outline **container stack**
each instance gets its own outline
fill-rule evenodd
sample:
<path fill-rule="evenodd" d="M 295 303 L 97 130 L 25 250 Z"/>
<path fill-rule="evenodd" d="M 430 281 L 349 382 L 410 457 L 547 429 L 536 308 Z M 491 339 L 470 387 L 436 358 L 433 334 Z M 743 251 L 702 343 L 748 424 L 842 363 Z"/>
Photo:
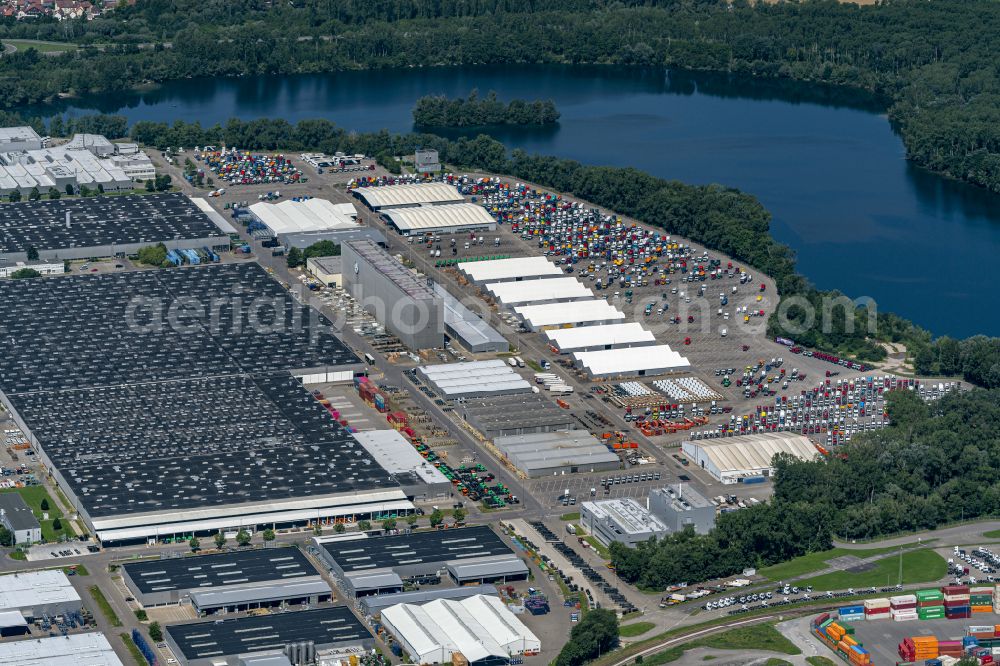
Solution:
<path fill-rule="evenodd" d="M 942 588 L 944 598 L 945 616 L 949 619 L 963 619 L 971 617 L 970 590 L 969 586 L 959 585 L 950 585 Z"/>
<path fill-rule="evenodd" d="M 1000 614 L 1000 584 L 997 584 L 994 590 L 994 599 L 993 603 L 994 609 L 994 613 Z"/>
<path fill-rule="evenodd" d="M 918 590 L 916 594 L 918 616 L 920 620 L 945 619 L 944 595 L 938 590 L 934 589 Z"/>
<path fill-rule="evenodd" d="M 865 600 L 863 604 L 865 617 L 866 620 L 890 619 L 891 615 L 891 607 L 890 600 L 885 598 L 877 598 L 873 599 Z"/>
<path fill-rule="evenodd" d="M 979 586 L 970 588 L 970 604 L 972 613 L 988 613 L 993 612 L 994 602 L 994 586 Z"/>
<path fill-rule="evenodd" d="M 963 642 L 960 640 L 949 640 L 945 641 L 938 641 L 938 657 L 951 657 L 955 659 L 960 659 L 963 655 Z"/>
<path fill-rule="evenodd" d="M 904 638 L 903 642 L 899 644 L 898 651 L 901 658 L 905 661 L 910 662 L 923 661 L 936 658 L 939 654 L 938 649 L 938 642 L 936 638 L 932 636 L 917 636 Z"/>
<path fill-rule="evenodd" d="M 917 604 L 917 599 L 915 595 L 910 594 L 891 597 L 889 600 L 891 608 L 891 615 L 893 620 L 898 622 L 916 620 L 918 619 Z"/>
<path fill-rule="evenodd" d="M 838 611 L 838 615 L 841 620 L 849 622 L 865 620 L 865 607 L 861 605 L 851 606 L 841 607 Z"/>

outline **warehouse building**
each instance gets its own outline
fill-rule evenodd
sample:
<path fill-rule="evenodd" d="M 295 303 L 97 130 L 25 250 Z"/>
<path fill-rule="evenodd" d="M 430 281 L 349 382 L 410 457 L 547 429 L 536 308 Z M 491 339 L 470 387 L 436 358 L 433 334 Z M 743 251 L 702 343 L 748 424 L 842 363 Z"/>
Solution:
<path fill-rule="evenodd" d="M 165 642 L 183 666 L 242 666 L 242 660 L 251 655 L 284 654 L 295 664 L 314 663 L 318 652 L 333 649 L 359 648 L 370 650 L 375 644 L 370 632 L 345 606 L 334 606 L 301 611 L 168 625 L 165 629 Z"/>
<path fill-rule="evenodd" d="M 431 174 L 439 172 L 442 168 L 440 163 L 438 151 L 431 149 L 416 149 L 414 159 L 414 167 L 416 172 L 424 174 Z"/>
<path fill-rule="evenodd" d="M 5 666 L 124 666 L 106 637 L 98 632 L 83 633 L 9 642 L 0 642 L 0 662 Z"/>
<path fill-rule="evenodd" d="M 457 233 L 486 230 L 496 230 L 496 221 L 482 206 L 470 203 L 458 203 L 448 205 L 399 208 L 385 211 L 382 216 L 388 225 L 404 236 L 414 236 L 432 233 Z"/>
<path fill-rule="evenodd" d="M 64 262 L 46 262 L 8 261 L 4 258 L 0 258 L 0 278 L 9 278 L 15 273 L 25 268 L 29 268 L 43 275 L 59 275 L 67 273 L 66 267 Z"/>
<path fill-rule="evenodd" d="M 19 493 L 15 492 L 0 493 L 0 523 L 12 533 L 15 544 L 31 544 L 41 541 L 41 531 L 39 522 Z"/>
<path fill-rule="evenodd" d="M 416 371 L 421 380 L 425 381 L 433 390 L 446 400 L 477 397 L 518 394 L 531 392 L 531 385 L 502 360 L 489 360 L 425 366 L 418 367 Z"/>
<path fill-rule="evenodd" d="M 588 473 L 620 469 L 621 463 L 620 458 L 584 429 L 497 437 L 493 443 L 502 456 L 529 478 L 576 473 Z"/>
<path fill-rule="evenodd" d="M 655 336 L 636 321 L 602 326 L 590 326 L 560 329 L 549 329 L 543 332 L 551 346 L 561 354 L 580 351 L 592 351 L 651 346 L 656 344 Z"/>
<path fill-rule="evenodd" d="M 40 260 L 66 260 L 133 255 L 143 247 L 162 242 L 170 249 L 230 248 L 230 238 L 201 212 L 190 199 L 179 193 L 31 201 L 0 206 L 0 253 L 9 261 L 26 261 L 29 247 L 38 250 Z"/>
<path fill-rule="evenodd" d="M 497 437 L 549 432 L 574 429 L 576 422 L 568 411 L 558 407 L 550 400 L 534 393 L 498 395 L 465 399 L 458 408 L 462 416 L 471 426 L 489 440 Z"/>
<path fill-rule="evenodd" d="M 682 444 L 683 451 L 694 463 L 725 484 L 734 484 L 748 478 L 773 476 L 774 471 L 772 463 L 774 456 L 780 453 L 790 455 L 801 460 L 814 460 L 818 455 L 817 449 L 807 437 L 788 432 L 775 432 L 739 436 L 716 441 L 712 440 L 695 442 L 687 441 Z"/>
<path fill-rule="evenodd" d="M 29 623 L 47 616 L 53 618 L 57 616 L 80 612 L 83 607 L 82 600 L 63 571 L 56 569 L 49 569 L 8 574 L 0 576 L 0 612 L 18 611 Z"/>
<path fill-rule="evenodd" d="M 353 194 L 374 211 L 381 211 L 422 206 L 463 203 L 464 199 L 455 186 L 442 183 L 414 183 L 381 186 L 361 187 L 353 189 Z"/>
<path fill-rule="evenodd" d="M 213 207 L 206 199 L 198 197 L 191 197 L 192 203 L 222 232 L 230 235 L 238 233 L 235 227 Z"/>
<path fill-rule="evenodd" d="M 369 240 L 382 247 L 387 247 L 387 242 L 383 233 L 374 228 L 358 224 L 351 228 L 345 228 L 322 231 L 289 233 L 284 234 L 280 241 L 287 249 L 296 248 L 303 250 L 321 241 L 328 241 L 338 246 L 342 246 L 346 241 L 361 240 Z"/>
<path fill-rule="evenodd" d="M 352 240 L 342 244 L 342 260 L 347 269 L 344 275 L 344 289 L 368 312 L 407 347 L 414 350 L 440 348 L 444 346 L 444 309 L 441 299 L 425 280 L 420 278 L 371 240 Z"/>
<path fill-rule="evenodd" d="M 649 510 L 668 526 L 669 530 L 677 532 L 690 526 L 699 534 L 706 534 L 715 526 L 716 508 L 711 502 L 692 488 L 679 483 L 675 486 L 651 489 L 648 498 Z"/>
<path fill-rule="evenodd" d="M 412 510 L 412 504 L 386 470 L 358 455 L 361 446 L 297 380 L 317 377 L 348 382 L 364 364 L 332 332 L 332 323 L 316 311 L 300 304 L 256 263 L 240 263 L 164 271 L 71 276 L 56 280 L 0 281 L 0 324 L 6 332 L 0 342 L 0 398 L 91 533 L 105 544 L 132 543 L 233 530 L 304 526 L 323 520 Z M 158 325 L 156 304 L 184 303 L 186 312 L 211 313 L 215 298 L 226 303 L 218 322 L 180 319 L 185 329 Z M 250 325 L 255 299 L 263 299 L 284 325 Z M 122 319 L 137 293 L 146 296 L 134 313 L 136 326 L 125 326 Z"/>
<path fill-rule="evenodd" d="M 593 351 L 580 351 L 572 353 L 574 364 L 585 371 L 590 378 L 652 376 L 690 370 L 690 363 L 687 358 L 676 352 L 667 345 L 649 345 L 645 346 Z"/>
<path fill-rule="evenodd" d="M 464 599 L 476 595 L 499 596 L 496 586 L 488 584 L 470 584 L 457 587 L 425 587 L 424 589 L 407 592 L 403 592 L 365 596 L 359 600 L 360 612 L 367 617 L 377 617 L 383 609 L 403 603 L 410 604 L 421 604 L 438 599 Z"/>
<path fill-rule="evenodd" d="M 575 301 L 592 300 L 595 294 L 577 280 L 571 277 L 560 277 L 541 280 L 485 283 L 481 289 L 505 307 L 512 307 L 518 305 L 553 303 L 570 303 Z"/>
<path fill-rule="evenodd" d="M 109 148 L 93 143 L 88 147 L 82 141 L 72 142 L 56 147 L 22 151 L 0 152 L 0 195 L 6 196 L 15 190 L 25 198 L 36 188 L 43 196 L 53 189 L 61 193 L 82 191 L 83 186 L 94 192 L 109 192 L 132 191 L 140 174 L 155 173 L 152 163 L 144 153 L 119 157 L 114 155 L 114 146 L 103 137 L 96 137 L 108 144 Z"/>
<path fill-rule="evenodd" d="M 47 145 L 47 138 L 43 139 L 31 126 L 19 126 L 17 127 L 8 127 L 0 128 L 0 153 L 36 150 L 41 150 Z"/>
<path fill-rule="evenodd" d="M 493 352 L 506 352 L 510 350 L 509 342 L 487 322 L 455 298 L 441 284 L 435 284 L 433 288 L 441 299 L 444 310 L 444 323 L 447 336 L 467 350 L 474 353 Z"/>
<path fill-rule="evenodd" d="M 401 604 L 381 610 L 381 618 L 388 631 L 395 636 L 414 663 L 427 664 L 453 663 L 459 660 L 458 654 L 468 663 L 478 666 L 499 666 L 507 663 L 511 657 L 522 655 L 538 655 L 541 649 L 540 641 L 497 597 L 478 595 L 461 600 L 439 599 L 422 605 Z"/>
<path fill-rule="evenodd" d="M 605 301 L 596 299 L 567 303 L 515 306 L 514 311 L 524 322 L 527 327 L 533 331 L 540 331 L 550 327 L 582 326 L 617 323 L 625 319 L 625 315 Z"/>
<path fill-rule="evenodd" d="M 258 202 L 249 206 L 250 215 L 266 227 L 269 233 L 287 247 L 302 247 L 290 241 L 302 237 L 307 237 L 314 242 L 325 240 L 337 241 L 337 232 L 356 230 L 360 226 L 357 221 L 357 210 L 352 203 L 335 204 L 327 200 L 315 198 L 309 198 L 302 200 L 286 200 L 279 203 Z"/>
<path fill-rule="evenodd" d="M 339 287 L 343 286 L 343 264 L 342 257 L 338 256 L 331 257 L 308 257 L 306 266 L 308 271 L 319 281 L 325 286 L 330 287 Z"/>
<path fill-rule="evenodd" d="M 412 444 L 397 430 L 389 429 L 353 433 L 353 437 L 362 445 L 376 463 L 393 475 L 409 499 L 430 499 L 448 496 L 452 490 L 452 484 L 440 471 L 419 454 Z"/>
<path fill-rule="evenodd" d="M 458 264 L 459 271 L 471 282 L 477 284 L 514 281 L 531 280 L 563 276 L 562 270 L 543 256 L 529 256 L 473 262 L 462 262 Z"/>
<path fill-rule="evenodd" d="M 580 518 L 582 527 L 606 546 L 616 541 L 631 548 L 651 538 L 659 538 L 669 534 L 669 528 L 646 508 L 631 498 L 612 499 L 614 500 L 586 501 L 581 504 Z"/>
<path fill-rule="evenodd" d="M 331 589 L 297 547 L 243 550 L 190 557 L 179 557 L 128 563 L 121 566 L 123 581 L 134 598 L 144 607 L 191 603 L 202 614 L 239 607 L 243 609 L 273 606 L 282 603 L 316 603 L 331 599 Z M 195 597 L 205 592 L 234 594 L 229 597 Z M 220 605 L 219 601 L 231 602 Z"/>
<path fill-rule="evenodd" d="M 458 584 L 519 580 L 527 579 L 528 570 L 523 561 L 487 525 L 447 530 L 383 536 L 358 535 L 319 537 L 313 539 L 322 558 L 343 589 L 356 597 L 401 591 L 403 580 L 436 577 L 448 572 Z"/>

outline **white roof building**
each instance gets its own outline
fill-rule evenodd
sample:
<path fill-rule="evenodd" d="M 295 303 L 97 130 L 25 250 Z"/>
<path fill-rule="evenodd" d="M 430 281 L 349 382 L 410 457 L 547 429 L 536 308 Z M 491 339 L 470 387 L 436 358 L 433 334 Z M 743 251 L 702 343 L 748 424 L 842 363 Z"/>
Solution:
<path fill-rule="evenodd" d="M 506 306 L 525 304 L 532 304 L 566 302 L 585 300 L 592 300 L 594 296 L 593 292 L 573 277 L 558 277 L 549 279 L 514 282 L 494 282 L 483 285 L 483 289 L 490 293 L 497 301 Z"/>
<path fill-rule="evenodd" d="M 516 281 L 563 275 L 561 269 L 543 256 L 530 256 L 474 262 L 461 262 L 458 266 L 459 270 L 470 280 L 474 283 Z"/>
<path fill-rule="evenodd" d="M 624 323 L 564 329 L 547 329 L 544 334 L 551 344 L 558 349 L 560 353 L 643 346 L 656 344 L 656 339 L 652 332 L 646 330 L 637 322 Z"/>
<path fill-rule="evenodd" d="M 445 399 L 526 393 L 531 391 L 531 385 L 502 360 L 491 360 L 426 366 L 418 367 L 417 372 Z"/>
<path fill-rule="evenodd" d="M 43 195 L 51 188 L 63 191 L 66 185 L 85 186 L 93 190 L 100 186 L 105 192 L 133 190 L 134 185 L 130 176 L 110 159 L 96 157 L 89 149 L 71 147 L 68 143 L 58 147 L 33 150 L 4 152 L 0 153 L 0 195 L 5 195 L 16 188 L 25 196 L 36 186 Z"/>
<path fill-rule="evenodd" d="M 356 188 L 353 193 L 373 210 L 377 210 L 411 206 L 453 203 L 460 203 L 464 201 L 463 197 L 454 186 L 443 183 L 418 183 Z"/>
<path fill-rule="evenodd" d="M 102 633 L 92 632 L 10 642 L 0 642 L 0 662 L 6 666 L 123 666 L 106 637 Z"/>
<path fill-rule="evenodd" d="M 496 221 L 483 207 L 470 203 L 458 203 L 448 205 L 422 206 L 387 210 L 382 215 L 401 235 L 410 235 L 437 232 L 451 233 L 455 232 L 488 229 L 495 229 Z"/>
<path fill-rule="evenodd" d="M 630 547 L 653 538 L 658 538 L 669 534 L 669 527 L 645 507 L 632 498 L 622 498 L 609 500 L 585 501 L 580 506 L 581 525 L 603 544 L 609 547 L 612 542 L 618 542 Z"/>
<path fill-rule="evenodd" d="M 693 442 L 688 441 L 682 444 L 683 451 L 696 464 L 710 473 L 713 477 L 726 484 L 738 483 L 739 479 L 773 475 L 772 461 L 775 455 L 781 453 L 790 455 L 801 460 L 814 460 L 818 455 L 818 451 L 807 437 L 789 432 L 776 432 L 772 433 L 760 433 L 729 438 L 722 440 L 712 440 Z"/>
<path fill-rule="evenodd" d="M 436 468 L 420 455 L 411 443 L 397 430 L 389 429 L 387 430 L 376 430 L 353 433 L 353 437 L 369 452 L 377 463 L 391 473 L 413 473 L 427 484 L 450 484 L 449 480 Z"/>
<path fill-rule="evenodd" d="M 619 322 L 625 319 L 625 315 L 620 311 L 603 300 L 595 300 L 550 304 L 515 306 L 513 311 L 524 320 L 527 326 L 533 330 L 538 331 L 548 327 L 571 326 L 581 326 Z"/>
<path fill-rule="evenodd" d="M 540 652 L 541 646 L 539 639 L 497 598 L 484 595 L 478 595 L 462 600 L 438 599 L 423 605 L 397 604 L 381 611 L 382 621 L 390 632 L 394 634 L 415 663 L 432 664 L 451 662 L 453 653 L 461 653 L 470 663 L 481 664 L 505 661 L 511 656 L 525 654 L 532 655 Z"/>
<path fill-rule="evenodd" d="M 11 150 L 37 150 L 43 147 L 44 141 L 32 127 L 28 126 L 19 126 L 15 127 L 6 127 L 0 128 L 0 152 Z"/>
<path fill-rule="evenodd" d="M 33 617 L 35 609 L 66 608 L 72 609 L 82 604 L 81 598 L 65 574 L 60 570 L 41 570 L 35 571 L 12 573 L 0 577 L 0 610 L 18 610 L 27 616 Z"/>
<path fill-rule="evenodd" d="M 578 351 L 572 353 L 575 365 L 584 369 L 592 378 L 601 377 L 632 376 L 651 376 L 690 369 L 690 363 L 687 358 L 676 352 L 667 345 L 653 345 L 649 346 L 633 347 L 595 351 Z"/>
<path fill-rule="evenodd" d="M 356 220 L 357 212 L 353 204 L 336 204 L 324 199 L 312 198 L 302 201 L 287 200 L 277 204 L 262 202 L 252 204 L 249 208 L 253 215 L 270 229 L 275 236 L 292 233 L 315 232 L 358 228 Z"/>

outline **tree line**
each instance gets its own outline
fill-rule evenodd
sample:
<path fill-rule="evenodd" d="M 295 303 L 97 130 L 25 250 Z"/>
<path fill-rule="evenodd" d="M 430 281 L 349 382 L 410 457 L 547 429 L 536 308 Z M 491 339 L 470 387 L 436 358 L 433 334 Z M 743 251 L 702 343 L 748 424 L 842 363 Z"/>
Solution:
<path fill-rule="evenodd" d="M 833 535 L 846 539 L 869 538 L 901 532 L 931 529 L 953 521 L 1000 516 L 1000 390 L 976 390 L 949 395 L 929 405 L 911 391 L 893 391 L 889 400 L 890 428 L 855 437 L 833 456 L 807 462 L 780 455 L 775 461 L 775 495 L 769 502 L 719 516 L 715 529 L 703 536 L 689 530 L 641 544 L 634 550 L 612 543 L 612 561 L 622 580 L 656 590 L 679 581 L 693 583 L 739 574 L 744 568 L 765 566 L 831 547 Z"/>
<path fill-rule="evenodd" d="M 62 94 L 115 94 L 142 83 L 194 77 L 281 74 L 365 68 L 482 64 L 539 63 L 653 65 L 747 74 L 758 78 L 814 81 L 871 90 L 887 98 L 890 119 L 902 135 L 910 158 L 922 166 L 1000 191 L 1000 78 L 994 56 L 1000 49 L 1000 5 L 990 0 L 935 0 L 931 2 L 886 2 L 864 7 L 830 0 L 784 3 L 714 0 L 537 0 L 533 2 L 457 0 L 430 3 L 408 0 L 379 2 L 310 0 L 294 3 L 272 3 L 253 0 L 208 4 L 189 0 L 145 0 L 90 21 L 0 21 L 0 36 L 73 41 L 83 47 L 57 56 L 44 56 L 30 48 L 0 58 L 0 106 L 11 108 L 55 99 Z"/>
<path fill-rule="evenodd" d="M 445 96 L 424 96 L 418 99 L 412 113 L 415 125 L 425 127 L 479 127 L 503 125 L 548 125 L 557 123 L 560 115 L 552 100 L 539 100 L 529 101 L 515 99 L 506 104 L 499 100 L 495 91 L 490 91 L 485 98 L 479 98 L 477 90 L 473 90 L 466 98 L 451 99 Z"/>

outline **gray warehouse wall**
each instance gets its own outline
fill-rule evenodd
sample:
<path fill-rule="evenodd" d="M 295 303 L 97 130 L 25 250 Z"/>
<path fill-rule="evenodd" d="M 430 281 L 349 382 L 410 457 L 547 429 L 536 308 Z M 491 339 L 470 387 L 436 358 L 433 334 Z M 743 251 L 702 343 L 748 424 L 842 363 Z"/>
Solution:
<path fill-rule="evenodd" d="M 416 300 L 409 296 L 389 278 L 351 248 L 348 242 L 342 246 L 344 289 L 406 346 L 414 350 L 444 347 L 443 305 L 440 298 Z"/>

